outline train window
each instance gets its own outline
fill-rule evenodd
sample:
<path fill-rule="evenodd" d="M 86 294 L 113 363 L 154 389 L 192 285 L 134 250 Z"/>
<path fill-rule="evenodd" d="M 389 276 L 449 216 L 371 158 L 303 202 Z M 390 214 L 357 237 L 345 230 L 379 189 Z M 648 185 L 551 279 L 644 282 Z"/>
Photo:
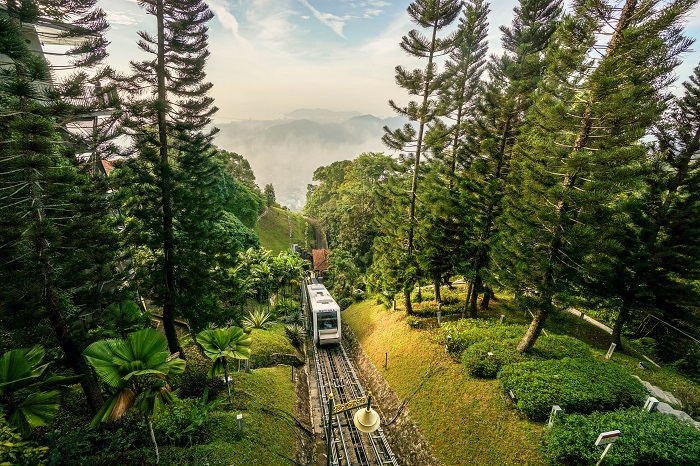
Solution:
<path fill-rule="evenodd" d="M 318 313 L 318 326 L 319 330 L 331 330 L 337 328 L 337 316 L 335 312 L 327 312 L 323 313 Z"/>

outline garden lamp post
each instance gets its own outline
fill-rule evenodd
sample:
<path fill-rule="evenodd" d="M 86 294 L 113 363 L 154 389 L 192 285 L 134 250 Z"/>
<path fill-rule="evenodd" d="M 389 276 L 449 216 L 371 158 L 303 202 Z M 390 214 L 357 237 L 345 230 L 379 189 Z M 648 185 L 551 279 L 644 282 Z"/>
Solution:
<path fill-rule="evenodd" d="M 380 420 L 378 413 L 371 407 L 372 394 L 369 391 L 367 396 L 351 400 L 342 404 L 334 405 L 334 398 L 331 392 L 328 397 L 328 417 L 326 437 L 327 443 L 327 466 L 332 466 L 333 427 L 333 416 L 362 406 L 366 407 L 357 411 L 352 419 L 357 429 L 363 432 L 370 433 L 375 431 L 379 428 Z"/>

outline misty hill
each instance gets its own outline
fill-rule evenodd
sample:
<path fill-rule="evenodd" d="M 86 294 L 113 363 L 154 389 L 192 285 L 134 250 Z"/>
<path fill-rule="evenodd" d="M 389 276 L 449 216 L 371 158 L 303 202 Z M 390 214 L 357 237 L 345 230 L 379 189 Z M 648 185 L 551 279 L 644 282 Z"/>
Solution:
<path fill-rule="evenodd" d="M 245 157 L 254 171 L 258 185 L 262 188 L 266 183 L 272 183 L 275 189 L 277 201 L 295 211 L 304 206 L 307 186 L 312 180 L 313 172 L 319 167 L 341 160 L 350 160 L 365 152 L 389 152 L 382 143 L 383 127 L 397 128 L 406 122 L 400 117 L 381 119 L 371 115 L 360 115 L 355 112 L 336 112 L 320 109 L 300 109 L 286 114 L 303 118 L 276 120 L 249 120 L 216 125 L 221 129 L 215 142 L 220 148 L 235 152 Z M 338 118 L 344 118 L 339 121 L 332 121 Z"/>

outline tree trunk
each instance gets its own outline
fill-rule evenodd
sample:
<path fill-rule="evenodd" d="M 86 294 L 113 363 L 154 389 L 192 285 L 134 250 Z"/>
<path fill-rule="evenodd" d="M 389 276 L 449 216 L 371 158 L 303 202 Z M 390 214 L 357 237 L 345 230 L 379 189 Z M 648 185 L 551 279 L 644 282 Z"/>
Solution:
<path fill-rule="evenodd" d="M 157 443 L 152 423 L 151 416 L 147 415 L 145 416 L 151 439 L 154 446 L 156 457 L 156 464 L 159 464 L 159 452 Z"/>
<path fill-rule="evenodd" d="M 490 287 L 489 286 L 485 286 L 484 288 L 484 292 L 482 300 L 479 306 L 483 309 L 488 309 L 489 307 L 490 300 L 492 296 L 492 291 Z"/>
<path fill-rule="evenodd" d="M 536 312 L 535 316 L 528 329 L 516 348 L 519 353 L 527 353 L 534 345 L 544 327 L 545 322 L 551 310 L 551 297 L 549 304 L 545 303 L 541 304 Z"/>
<path fill-rule="evenodd" d="M 158 103 L 157 107 L 158 119 L 159 148 L 162 183 L 161 189 L 163 220 L 163 251 L 164 257 L 163 268 L 166 290 L 163 306 L 163 327 L 171 355 L 178 352 L 181 356 L 185 356 L 179 342 L 175 326 L 175 279 L 174 248 L 172 182 L 169 163 L 166 119 L 167 105 L 165 74 L 165 50 L 164 13 L 163 0 L 156 0 L 157 36 L 158 45 L 156 66 Z"/>
<path fill-rule="evenodd" d="M 227 362 L 225 357 L 223 357 L 222 360 L 223 365 L 226 384 L 228 392 L 229 405 L 230 404 L 232 404 L 232 397 L 229 378 L 227 370 Z"/>
<path fill-rule="evenodd" d="M 479 274 L 477 274 L 474 279 L 474 284 L 473 289 L 470 296 L 469 307 L 469 314 L 471 318 L 477 318 L 477 303 L 478 293 L 482 285 L 482 280 Z"/>
<path fill-rule="evenodd" d="M 617 319 L 615 321 L 612 331 L 612 342 L 615 343 L 617 350 L 622 350 L 621 335 L 624 324 L 626 323 L 629 317 L 629 306 L 628 301 L 625 296 L 623 300 Z"/>
<path fill-rule="evenodd" d="M 414 315 L 411 302 L 411 291 L 411 289 L 404 290 L 404 298 L 407 315 L 411 316 Z"/>
<path fill-rule="evenodd" d="M 469 308 L 469 304 L 471 300 L 471 296 L 474 290 L 474 281 L 472 278 L 469 283 L 467 290 L 467 294 L 465 300 L 465 304 L 464 311 L 462 317 L 468 312 Z"/>
<path fill-rule="evenodd" d="M 436 277 L 434 280 L 434 294 L 435 300 L 437 303 L 441 303 L 440 279 Z"/>

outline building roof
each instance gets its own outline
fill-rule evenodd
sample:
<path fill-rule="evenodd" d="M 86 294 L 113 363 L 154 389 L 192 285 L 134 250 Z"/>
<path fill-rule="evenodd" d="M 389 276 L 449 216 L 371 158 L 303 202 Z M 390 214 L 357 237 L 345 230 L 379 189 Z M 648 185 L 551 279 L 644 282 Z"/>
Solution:
<path fill-rule="evenodd" d="M 327 249 L 312 249 L 313 261 L 313 271 L 319 271 L 323 272 L 327 271 L 328 267 L 328 263 L 327 258 L 330 251 Z"/>

